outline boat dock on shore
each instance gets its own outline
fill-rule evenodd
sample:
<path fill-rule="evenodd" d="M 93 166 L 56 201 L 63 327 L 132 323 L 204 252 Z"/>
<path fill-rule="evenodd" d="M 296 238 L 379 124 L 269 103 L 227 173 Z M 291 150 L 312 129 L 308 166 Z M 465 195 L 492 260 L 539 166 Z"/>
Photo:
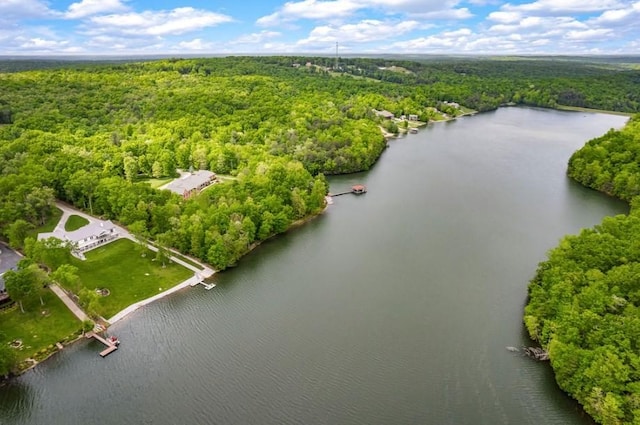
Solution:
<path fill-rule="evenodd" d="M 367 190 L 366 186 L 360 184 L 352 186 L 351 190 L 338 193 L 334 194 L 330 193 L 327 195 L 330 197 L 335 197 L 348 194 L 357 194 L 355 195 L 363 194 L 367 192 Z"/>
<path fill-rule="evenodd" d="M 104 358 L 105 357 L 118 349 L 119 343 L 118 339 L 114 337 L 110 337 L 106 339 L 97 333 L 92 331 L 86 334 L 85 337 L 88 339 L 93 338 L 107 346 L 107 348 L 99 353 L 100 356 Z"/>

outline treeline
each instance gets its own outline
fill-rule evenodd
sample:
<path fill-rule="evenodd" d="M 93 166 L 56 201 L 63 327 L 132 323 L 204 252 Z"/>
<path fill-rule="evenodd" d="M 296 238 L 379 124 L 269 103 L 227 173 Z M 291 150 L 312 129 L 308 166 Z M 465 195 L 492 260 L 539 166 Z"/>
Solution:
<path fill-rule="evenodd" d="M 373 110 L 389 110 L 398 116 L 414 114 L 425 122 L 439 113 L 433 109 L 451 101 L 483 111 L 510 102 L 552 107 L 558 104 L 549 87 L 564 83 L 550 76 L 540 82 L 517 78 L 518 73 L 505 65 L 497 76 L 486 71 L 498 62 L 422 63 L 368 59 L 348 59 L 335 68 L 332 58 L 252 57 L 231 57 L 210 59 L 172 59 L 133 63 L 70 64 L 60 69 L 46 69 L 0 74 L 0 233 L 18 248 L 32 229 L 49 219 L 55 199 L 65 200 L 89 212 L 118 221 L 166 245 L 201 258 L 221 270 L 235 262 L 253 244 L 285 229 L 295 220 L 317 212 L 323 205 L 322 197 L 327 189 L 324 175 L 368 170 L 387 146 L 379 127 L 398 132 L 398 126 L 377 116 Z M 187 202 L 169 192 L 155 190 L 145 181 L 175 177 L 177 169 L 208 169 L 231 178 Z M 601 86 L 606 85 L 619 100 L 633 92 L 626 85 L 602 83 L 621 74 L 619 70 L 592 71 L 588 64 L 574 64 L 576 80 L 594 71 L 598 77 L 580 91 L 581 96 L 602 100 Z M 553 63 L 544 67 L 553 76 Z M 396 81 L 380 75 L 402 77 Z"/>
<path fill-rule="evenodd" d="M 572 156 L 569 162 L 569 176 L 586 186 L 606 193 L 627 201 L 631 200 L 640 194 L 640 114 L 631 119 L 625 128 L 620 131 L 611 130 L 603 136 L 590 141 Z"/>
<path fill-rule="evenodd" d="M 452 100 L 475 110 L 482 111 L 494 109 L 503 103 L 512 102 L 518 104 L 554 108 L 561 106 L 572 106 L 634 113 L 640 111 L 640 93 L 637 89 L 640 79 L 640 72 L 637 67 L 635 58 L 584 58 L 580 60 L 564 58 L 517 58 L 473 59 L 445 58 L 439 57 L 410 60 L 395 58 L 339 58 L 337 70 L 334 58 L 286 57 L 266 57 L 259 60 L 269 63 L 278 63 L 284 65 L 293 61 L 302 64 L 309 62 L 319 65 L 328 72 L 341 73 L 409 86 L 411 91 L 416 89 L 425 97 L 437 100 Z"/>
<path fill-rule="evenodd" d="M 612 130 L 605 135 L 589 142 L 570 159 L 568 174 L 585 185 L 632 202 L 631 214 L 606 218 L 592 229 L 585 229 L 578 235 L 565 237 L 557 248 L 550 251 L 548 260 L 540 264 L 535 277 L 529 286 L 529 302 L 525 309 L 525 323 L 530 335 L 548 350 L 558 384 L 581 403 L 587 412 L 599 422 L 606 425 L 640 422 L 640 243 L 640 201 L 638 197 L 640 136 L 640 116 L 636 116 L 620 131 Z"/>

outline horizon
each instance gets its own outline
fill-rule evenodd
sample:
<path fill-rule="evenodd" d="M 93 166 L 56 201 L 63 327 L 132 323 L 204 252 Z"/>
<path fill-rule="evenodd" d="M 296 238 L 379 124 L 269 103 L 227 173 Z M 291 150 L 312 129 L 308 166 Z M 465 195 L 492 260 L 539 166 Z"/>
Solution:
<path fill-rule="evenodd" d="M 421 55 L 476 56 L 632 56 L 640 54 L 640 0 L 474 0 L 278 0 L 216 1 L 214 5 L 204 0 L 165 0 L 160 8 L 151 0 L 4 0 L 0 6 L 0 56 L 184 56 L 317 56 L 334 55 L 337 42 L 340 56 Z"/>

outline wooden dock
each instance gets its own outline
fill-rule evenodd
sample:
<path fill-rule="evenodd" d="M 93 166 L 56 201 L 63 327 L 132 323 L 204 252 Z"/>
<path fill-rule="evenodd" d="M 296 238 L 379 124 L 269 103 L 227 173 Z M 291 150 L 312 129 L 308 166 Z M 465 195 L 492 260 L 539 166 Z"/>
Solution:
<path fill-rule="evenodd" d="M 98 334 L 94 332 L 90 332 L 85 335 L 86 338 L 93 338 L 97 340 L 103 344 L 107 346 L 107 348 L 99 353 L 100 357 L 105 357 L 118 349 L 118 345 L 110 342 L 108 341 Z"/>
<path fill-rule="evenodd" d="M 367 190 L 366 186 L 358 184 L 358 185 L 351 186 L 353 187 L 348 191 L 341 192 L 335 194 L 329 193 L 328 196 L 332 197 L 343 196 L 341 195 L 352 194 L 357 194 L 355 195 L 363 194 L 367 192 Z"/>

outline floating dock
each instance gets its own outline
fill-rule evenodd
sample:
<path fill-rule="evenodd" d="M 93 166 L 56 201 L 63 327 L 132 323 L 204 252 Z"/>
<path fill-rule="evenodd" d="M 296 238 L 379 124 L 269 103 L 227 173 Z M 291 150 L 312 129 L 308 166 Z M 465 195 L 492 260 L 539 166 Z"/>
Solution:
<path fill-rule="evenodd" d="M 104 338 L 98 334 L 94 332 L 89 332 L 84 336 L 89 339 L 93 338 L 97 340 L 107 346 L 107 348 L 98 354 L 103 358 L 110 354 L 118 349 L 118 344 L 109 341 Z"/>
<path fill-rule="evenodd" d="M 367 190 L 366 186 L 359 184 L 357 185 L 352 186 L 351 190 L 338 193 L 334 194 L 329 193 L 328 195 L 329 197 L 333 197 L 340 196 L 348 194 L 357 194 L 357 195 L 366 193 L 368 191 Z"/>

